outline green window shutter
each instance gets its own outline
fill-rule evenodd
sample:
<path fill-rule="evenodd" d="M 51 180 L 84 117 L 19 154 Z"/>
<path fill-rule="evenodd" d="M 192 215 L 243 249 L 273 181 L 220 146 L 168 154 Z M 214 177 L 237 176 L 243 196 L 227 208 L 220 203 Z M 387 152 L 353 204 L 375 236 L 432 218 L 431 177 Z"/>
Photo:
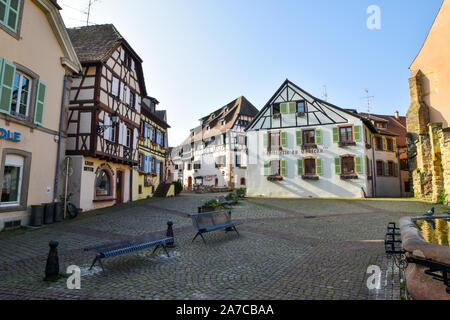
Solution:
<path fill-rule="evenodd" d="M 291 102 L 287 105 L 289 105 L 289 113 L 292 114 L 296 113 L 296 102 Z"/>
<path fill-rule="evenodd" d="M 288 112 L 288 103 L 281 103 L 280 106 L 280 113 L 283 114 L 287 114 Z"/>
<path fill-rule="evenodd" d="M 393 151 L 396 152 L 397 150 L 397 139 L 395 138 L 392 139 L 393 143 Z"/>
<path fill-rule="evenodd" d="M 389 164 L 387 161 L 383 164 L 385 164 L 385 170 L 384 174 L 385 172 L 384 176 L 389 176 Z"/>
<path fill-rule="evenodd" d="M 269 133 L 265 133 L 264 136 L 264 147 L 266 147 L 266 149 L 269 145 Z"/>
<path fill-rule="evenodd" d="M 282 132 L 281 135 L 281 143 L 282 147 L 287 147 L 287 132 Z"/>
<path fill-rule="evenodd" d="M 387 149 L 387 141 L 385 137 L 382 138 L 383 146 L 383 151 L 386 151 Z"/>
<path fill-rule="evenodd" d="M 316 129 L 315 134 L 315 140 L 317 145 L 322 145 L 323 143 L 322 134 L 322 130 L 320 129 Z"/>
<path fill-rule="evenodd" d="M 316 160 L 317 174 L 318 176 L 322 176 L 323 174 L 323 169 L 322 160 L 321 158 L 317 158 Z"/>
<path fill-rule="evenodd" d="M 363 170 L 362 157 L 358 156 L 355 160 L 356 164 L 356 171 L 358 174 L 362 174 L 363 172 Z"/>
<path fill-rule="evenodd" d="M 3 60 L 2 76 L 0 80 L 0 112 L 9 114 L 11 110 L 12 97 L 13 89 L 13 84 L 16 71 L 16 66 L 6 60 Z"/>
<path fill-rule="evenodd" d="M 336 174 L 340 175 L 342 173 L 341 166 L 341 161 L 340 157 L 336 157 L 335 160 L 335 170 Z"/>
<path fill-rule="evenodd" d="M 301 146 L 303 144 L 302 141 L 302 131 L 296 131 L 296 144 L 297 146 Z"/>
<path fill-rule="evenodd" d="M 43 121 L 44 110 L 46 95 L 46 90 L 47 86 L 43 81 L 39 81 L 36 99 L 35 114 L 34 121 L 37 125 L 38 124 L 42 125 Z"/>
<path fill-rule="evenodd" d="M 334 127 L 333 130 L 333 141 L 334 143 L 338 143 L 339 141 L 339 129 L 338 127 Z"/>
<path fill-rule="evenodd" d="M 264 165 L 264 176 L 269 176 L 270 174 L 270 162 L 265 162 Z"/>
<path fill-rule="evenodd" d="M 1 56 L 0 59 L 0 88 L 1 86 L 2 81 L 3 67 L 4 60 Z M 0 0 L 0 4 L 1 2 L 1 0 Z"/>
<path fill-rule="evenodd" d="M 361 132 L 362 128 L 361 126 L 355 126 L 354 129 L 354 138 L 356 142 L 361 142 L 362 140 Z"/>
<path fill-rule="evenodd" d="M 7 8 L 7 0 L 0 0 L 0 22 L 1 24 L 5 24 L 6 20 Z"/>
<path fill-rule="evenodd" d="M 12 30 L 13 32 L 17 32 L 17 25 L 19 14 L 20 0 L 10 0 L 7 9 L 5 20 L 6 26 Z"/>
<path fill-rule="evenodd" d="M 281 174 L 283 177 L 287 176 L 287 162 L 286 160 L 282 160 L 281 163 Z"/>
<path fill-rule="evenodd" d="M 303 176 L 304 174 L 303 159 L 298 159 L 298 174 L 299 176 Z"/>

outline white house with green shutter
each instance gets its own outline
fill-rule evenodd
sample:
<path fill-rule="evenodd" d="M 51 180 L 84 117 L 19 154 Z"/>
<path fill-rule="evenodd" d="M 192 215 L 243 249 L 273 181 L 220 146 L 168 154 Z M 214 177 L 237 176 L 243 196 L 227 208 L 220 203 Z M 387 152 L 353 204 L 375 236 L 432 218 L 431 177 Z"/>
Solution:
<path fill-rule="evenodd" d="M 0 230 L 28 224 L 32 206 L 52 202 L 60 196 L 64 187 L 62 170 L 65 150 L 65 116 L 61 117 L 63 100 L 67 103 L 69 99 L 63 99 L 64 84 L 69 85 L 71 81 L 66 76 L 81 72 L 81 66 L 67 33 L 59 12 L 60 8 L 55 0 L 0 0 L 0 185 L 1 189 L 0 208 Z"/>
<path fill-rule="evenodd" d="M 374 135 L 381 135 L 368 119 L 360 115 L 354 110 L 344 109 L 314 97 L 288 80 L 286 80 L 247 128 L 248 152 L 248 181 L 247 195 L 252 196 L 275 197 L 332 197 L 355 198 L 376 196 L 376 178 L 373 174 L 375 167 Z M 385 186 L 387 195 L 398 196 L 398 186 Z"/>

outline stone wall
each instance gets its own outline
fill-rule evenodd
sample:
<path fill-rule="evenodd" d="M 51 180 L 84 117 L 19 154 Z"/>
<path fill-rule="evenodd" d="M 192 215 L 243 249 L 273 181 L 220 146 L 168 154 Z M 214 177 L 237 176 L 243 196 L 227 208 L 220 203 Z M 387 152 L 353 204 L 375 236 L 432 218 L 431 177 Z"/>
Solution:
<path fill-rule="evenodd" d="M 413 72 L 409 80 L 411 101 L 411 104 L 407 114 L 408 144 L 408 155 L 411 178 L 415 197 L 425 200 L 436 202 L 441 201 L 448 203 L 450 191 L 450 128 L 442 128 L 442 123 L 430 123 L 429 116 L 429 107 L 423 102 L 422 95 L 422 83 L 424 76 L 420 70 Z"/>

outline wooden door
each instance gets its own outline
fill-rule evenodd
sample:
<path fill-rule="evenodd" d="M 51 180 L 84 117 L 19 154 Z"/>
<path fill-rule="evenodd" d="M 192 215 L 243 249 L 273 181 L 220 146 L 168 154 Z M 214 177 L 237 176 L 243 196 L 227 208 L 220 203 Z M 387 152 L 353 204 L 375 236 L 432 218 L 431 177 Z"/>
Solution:
<path fill-rule="evenodd" d="M 121 171 L 117 171 L 116 184 L 116 203 L 120 204 L 123 203 L 123 196 L 122 198 L 123 190 L 123 172 Z"/>

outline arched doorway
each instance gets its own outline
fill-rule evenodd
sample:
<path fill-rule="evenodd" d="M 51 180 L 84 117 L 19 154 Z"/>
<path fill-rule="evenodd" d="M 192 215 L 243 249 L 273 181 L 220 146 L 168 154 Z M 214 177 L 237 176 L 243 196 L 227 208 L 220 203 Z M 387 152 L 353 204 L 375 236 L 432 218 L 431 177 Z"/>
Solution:
<path fill-rule="evenodd" d="M 218 187 L 219 182 L 218 178 L 215 178 L 215 187 Z"/>
<path fill-rule="evenodd" d="M 192 188 L 192 177 L 190 177 L 192 176 L 188 177 L 188 188 Z"/>

